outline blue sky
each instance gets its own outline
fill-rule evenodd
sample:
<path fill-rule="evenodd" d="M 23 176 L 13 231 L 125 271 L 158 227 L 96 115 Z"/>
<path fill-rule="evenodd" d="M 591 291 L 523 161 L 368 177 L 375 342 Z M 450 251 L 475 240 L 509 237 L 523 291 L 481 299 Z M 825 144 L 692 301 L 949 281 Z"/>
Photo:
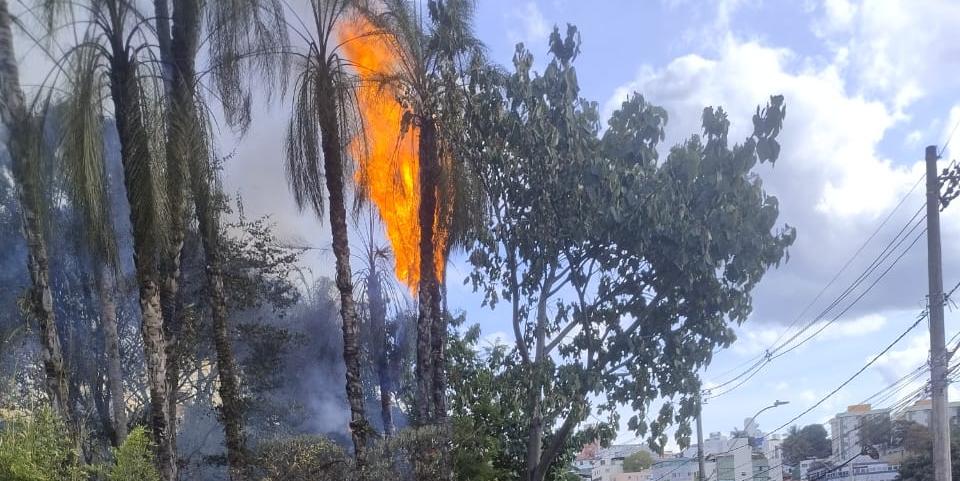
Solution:
<path fill-rule="evenodd" d="M 770 95 L 784 94 L 787 108 L 779 162 L 757 169 L 769 193 L 779 196 L 782 221 L 798 228 L 798 238 L 785 265 L 769 273 L 755 292 L 755 313 L 738 331 L 740 339 L 703 374 L 708 386 L 731 377 L 723 373 L 762 353 L 780 337 L 903 197 L 907 200 L 799 322 L 808 323 L 860 273 L 923 203 L 922 187 L 908 195 L 920 175 L 924 145 L 943 144 L 960 116 L 960 46 L 954 33 L 960 30 L 960 1 L 894 0 L 853 2 L 846 0 L 644 0 L 548 0 L 534 1 L 478 0 L 477 32 L 495 60 L 509 67 L 515 43 L 523 41 L 544 64 L 547 36 L 554 25 L 576 24 L 582 32 L 582 52 L 576 63 L 583 96 L 599 102 L 605 115 L 633 90 L 667 109 L 670 117 L 665 148 L 698 131 L 703 107 L 721 105 L 730 113 L 733 140 L 748 134 L 750 116 Z M 922 237 L 889 274 L 820 336 L 770 364 L 740 388 L 710 402 L 705 408 L 704 431 L 728 431 L 775 398 L 792 403 L 761 415 L 760 429 L 777 427 L 825 396 L 907 328 L 926 302 L 925 245 Z M 260 105 L 248 135 L 241 140 L 225 133 L 220 142 L 222 152 L 237 152 L 224 169 L 226 191 L 243 197 L 247 216 L 270 214 L 282 235 L 292 241 L 327 248 L 330 232 L 310 215 L 298 213 L 286 186 L 281 160 L 287 104 Z M 927 354 L 926 322 L 922 324 L 850 385 L 797 422 L 822 422 L 849 404 L 856 403 L 924 362 Z M 480 298 L 458 282 L 468 274 L 462 255 L 454 257 L 449 286 L 451 308 L 465 310 L 491 342 L 508 332 L 506 315 L 480 307 Z M 943 213 L 944 284 L 951 287 L 960 277 L 960 211 L 960 204 Z M 23 84 L 38 84 L 49 67 L 21 47 Z M 310 251 L 305 266 L 319 276 L 332 272 L 329 250 Z M 947 336 L 959 330 L 957 311 L 947 311 Z M 960 150 L 959 137 L 943 157 L 951 160 Z M 634 439 L 624 431 L 620 441 Z M 29 41 L 18 37 L 18 47 Z"/>

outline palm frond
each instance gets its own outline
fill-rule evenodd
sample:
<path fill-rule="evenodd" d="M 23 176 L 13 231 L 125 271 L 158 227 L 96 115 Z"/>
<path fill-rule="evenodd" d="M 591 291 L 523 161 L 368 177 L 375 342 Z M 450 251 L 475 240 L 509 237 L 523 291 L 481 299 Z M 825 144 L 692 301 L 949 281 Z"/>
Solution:
<path fill-rule="evenodd" d="M 273 90 L 268 86 L 279 85 L 284 90 L 290 71 L 290 56 L 285 53 L 290 43 L 283 2 L 279 0 L 219 0 L 208 3 L 207 29 L 209 33 L 210 50 L 214 87 L 218 92 L 228 124 L 245 131 L 251 120 L 251 90 L 253 81 L 260 80 L 268 87 L 262 89 L 269 97 Z"/>
<path fill-rule="evenodd" d="M 116 238 L 110 210 L 110 199 L 108 191 L 103 139 L 103 117 L 101 97 L 105 88 L 99 65 L 99 53 L 91 46 L 76 51 L 70 60 L 67 94 L 63 105 L 61 123 L 61 143 L 59 151 L 66 182 L 66 190 L 72 203 L 83 219 L 84 237 L 93 256 L 99 261 L 114 269 L 118 267 Z"/>
<path fill-rule="evenodd" d="M 310 207 L 319 218 L 324 217 L 324 184 L 318 115 L 320 106 L 316 88 L 321 59 L 312 53 L 300 66 L 300 70 L 293 89 L 293 108 L 288 124 L 285 142 L 286 172 L 287 178 L 297 204 L 301 210 Z"/>

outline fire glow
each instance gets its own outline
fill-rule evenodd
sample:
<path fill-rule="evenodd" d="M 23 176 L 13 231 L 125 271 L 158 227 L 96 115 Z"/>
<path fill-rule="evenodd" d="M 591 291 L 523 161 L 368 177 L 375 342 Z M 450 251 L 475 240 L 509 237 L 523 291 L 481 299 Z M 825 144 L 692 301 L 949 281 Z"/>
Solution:
<path fill-rule="evenodd" d="M 358 109 L 361 115 L 362 129 L 350 142 L 350 153 L 358 165 L 354 179 L 377 207 L 391 244 L 395 259 L 395 272 L 398 279 L 416 293 L 420 278 L 420 229 L 418 213 L 420 201 L 419 158 L 418 154 L 419 128 L 411 121 L 404 132 L 402 126 L 405 109 L 401 104 L 395 86 L 382 83 L 378 79 L 395 74 L 402 68 L 390 41 L 365 20 L 357 18 L 342 23 L 338 31 L 339 41 L 348 60 L 352 63 L 359 78 Z M 435 268 L 437 279 L 442 281 L 448 235 L 441 222 L 434 225 Z"/>

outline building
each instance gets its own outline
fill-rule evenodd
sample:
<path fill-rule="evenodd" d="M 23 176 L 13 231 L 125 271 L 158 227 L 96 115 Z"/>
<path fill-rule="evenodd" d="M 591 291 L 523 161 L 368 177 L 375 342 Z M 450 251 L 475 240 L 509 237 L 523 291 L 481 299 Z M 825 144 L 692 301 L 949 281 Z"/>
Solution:
<path fill-rule="evenodd" d="M 726 436 L 719 432 L 713 432 L 715 433 L 710 433 L 708 438 L 704 439 L 704 455 L 709 456 L 729 450 L 730 439 Z M 696 458 L 698 455 L 698 445 L 694 444 L 682 451 L 681 456 L 689 458 Z"/>
<path fill-rule="evenodd" d="M 696 457 L 690 458 L 682 456 L 656 461 L 650 470 L 650 476 L 652 480 L 663 481 L 697 481 L 699 472 L 699 465 Z"/>
<path fill-rule="evenodd" d="M 750 445 L 749 438 L 745 437 L 737 437 L 730 440 L 726 449 L 713 456 L 714 464 L 716 471 L 716 477 L 717 481 L 751 481 L 754 477 L 754 465 L 758 461 L 755 457 L 756 453 L 756 449 Z"/>
<path fill-rule="evenodd" d="M 612 477 L 612 481 L 654 481 L 656 478 L 653 477 L 651 468 L 640 472 L 625 472 L 614 474 Z"/>
<path fill-rule="evenodd" d="M 812 471 L 816 471 L 819 466 L 823 466 L 830 460 L 826 459 L 811 458 L 800 462 L 797 468 L 798 479 L 803 480 L 807 480 Z"/>
<path fill-rule="evenodd" d="M 899 475 L 899 466 L 882 461 L 871 460 L 859 461 L 859 460 L 830 472 L 828 468 L 822 468 L 808 472 L 805 479 L 809 481 L 832 481 L 836 480 L 845 481 L 894 481 Z"/>
<path fill-rule="evenodd" d="M 915 404 L 904 409 L 897 419 L 915 422 L 925 426 L 929 426 L 931 417 L 932 405 L 932 400 L 928 399 L 923 399 L 915 402 Z M 960 402 L 950 402 L 948 408 L 949 415 L 952 422 L 957 423 L 960 412 Z"/>
<path fill-rule="evenodd" d="M 576 457 L 572 467 L 572 472 L 584 480 L 597 481 L 614 481 L 616 476 L 623 474 L 637 475 L 641 473 L 623 473 L 622 465 L 625 458 L 639 451 L 647 451 L 655 460 L 659 457 L 646 445 L 635 444 L 623 445 L 612 445 L 606 448 L 601 448 L 598 442 L 587 444 Z M 645 478 L 627 476 L 619 481 L 644 481 Z"/>
<path fill-rule="evenodd" d="M 591 481 L 613 481 L 614 477 L 622 473 L 623 473 L 623 457 L 619 457 L 613 458 L 600 459 L 599 463 L 593 466 L 591 473 Z"/>
<path fill-rule="evenodd" d="M 838 413 L 830 422 L 832 446 L 832 459 L 839 464 L 861 453 L 862 448 L 859 441 L 859 427 L 864 420 L 874 417 L 883 417 L 890 418 L 890 409 L 873 409 L 870 404 L 859 404 L 849 406 L 846 412 Z"/>
<path fill-rule="evenodd" d="M 779 434 L 775 434 L 765 437 L 761 445 L 762 452 L 768 464 L 773 467 L 766 470 L 766 478 L 771 481 L 783 481 L 783 471 L 782 467 L 783 463 L 782 440 Z"/>

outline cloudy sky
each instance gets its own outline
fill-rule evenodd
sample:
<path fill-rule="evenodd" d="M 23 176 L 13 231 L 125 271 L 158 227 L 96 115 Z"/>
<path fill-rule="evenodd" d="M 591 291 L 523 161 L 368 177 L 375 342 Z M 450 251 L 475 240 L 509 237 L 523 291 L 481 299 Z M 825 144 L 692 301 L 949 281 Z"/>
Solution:
<path fill-rule="evenodd" d="M 721 105 L 730 113 L 733 139 L 745 137 L 753 110 L 771 95 L 784 94 L 788 106 L 779 162 L 759 169 L 767 190 L 780 198 L 783 221 L 797 228 L 799 236 L 786 264 L 769 274 L 755 293 L 755 313 L 739 331 L 740 341 L 718 356 L 704 377 L 709 384 L 720 384 L 775 343 L 792 325 L 813 322 L 874 260 L 923 204 L 923 185 L 910 192 L 922 175 L 922 158 L 925 145 L 943 145 L 960 115 L 960 47 L 950 33 L 960 30 L 960 3 L 941 1 L 767 1 L 754 0 L 682 1 L 478 0 L 477 32 L 496 61 L 509 66 L 516 42 L 524 42 L 543 62 L 547 37 L 554 25 L 577 24 L 584 42 L 577 66 L 583 95 L 599 102 L 606 115 L 634 90 L 669 111 L 666 147 L 697 131 L 703 106 Z M 786 422 L 826 395 L 908 328 L 925 304 L 925 238 L 906 249 L 922 231 L 921 225 L 863 284 L 823 317 L 838 320 L 810 342 L 771 362 L 742 386 L 707 403 L 704 415 L 704 431 L 728 431 L 777 398 L 791 404 L 768 412 L 757 421 L 768 430 Z M 264 109 L 248 136 L 236 145 L 237 155 L 225 173 L 228 189 L 243 196 L 249 214 L 270 213 L 286 236 L 322 248 L 311 253 L 310 263 L 319 276 L 330 266 L 327 231 L 310 217 L 297 214 L 287 193 L 280 165 L 283 105 Z M 857 403 L 922 364 L 927 357 L 926 323 L 921 323 L 884 357 L 841 391 L 797 422 L 823 422 L 849 404 Z M 479 298 L 458 282 L 466 276 L 467 267 L 460 257 L 451 268 L 450 306 L 468 311 L 470 320 L 480 323 L 490 343 L 507 335 L 507 316 L 481 308 Z M 960 234 L 960 209 L 944 212 L 944 278 L 948 288 L 960 280 L 957 239 Z M 948 337 L 958 330 L 956 312 L 947 312 Z M 878 282 L 877 277 L 904 251 L 902 259 Z M 849 304 L 876 280 L 875 286 L 854 305 Z M 634 437 L 623 432 L 621 442 Z"/>
<path fill-rule="evenodd" d="M 769 273 L 755 293 L 755 313 L 739 331 L 739 342 L 718 356 L 703 376 L 710 386 L 722 383 L 771 346 L 796 331 L 788 327 L 812 322 L 867 268 L 923 204 L 923 185 L 911 190 L 921 177 L 924 146 L 943 145 L 960 117 L 960 48 L 954 33 L 960 30 L 960 2 L 931 0 L 893 0 L 852 2 L 845 0 L 764 1 L 760 0 L 531 1 L 478 0 L 477 32 L 496 61 L 509 66 L 516 42 L 524 42 L 544 64 L 547 36 L 554 25 L 577 24 L 584 40 L 577 66 L 583 96 L 598 101 L 606 115 L 634 90 L 669 110 L 666 147 L 697 131 L 704 106 L 723 106 L 730 114 L 733 140 L 748 134 L 751 113 L 771 95 L 784 94 L 787 105 L 780 160 L 758 169 L 767 190 L 779 197 L 783 221 L 797 228 L 798 238 L 785 265 Z M 766 413 L 758 420 L 762 429 L 780 426 L 826 395 L 908 328 L 925 304 L 925 238 L 906 249 L 922 231 L 922 225 L 869 277 L 824 317 L 838 320 L 811 341 L 771 362 L 742 386 L 707 403 L 704 415 L 704 431 L 728 431 L 777 398 L 791 403 Z M 236 153 L 224 171 L 227 190 L 243 198 L 248 217 L 270 213 L 285 238 L 315 247 L 306 260 L 316 276 L 330 273 L 329 234 L 312 216 L 297 213 L 286 187 L 280 156 L 287 105 L 275 103 L 260 109 L 248 136 L 240 140 L 224 134 L 220 150 Z M 801 418 L 798 423 L 822 422 L 921 365 L 927 356 L 926 322 L 922 322 L 886 355 L 844 389 Z M 451 308 L 466 310 L 492 343 L 508 331 L 506 315 L 481 308 L 480 299 L 458 281 L 468 274 L 463 258 L 454 258 L 449 284 Z M 951 207 L 943 215 L 944 280 L 948 288 L 960 281 L 960 207 Z M 36 52 L 22 50 L 24 84 L 39 83 L 46 69 L 35 65 Z M 947 337 L 958 331 L 958 312 L 947 310 Z M 960 152 L 960 139 L 955 139 L 956 148 L 946 150 L 944 160 Z M 881 280 L 876 279 L 902 252 L 906 252 Z M 625 432 L 620 441 L 634 438 Z"/>

